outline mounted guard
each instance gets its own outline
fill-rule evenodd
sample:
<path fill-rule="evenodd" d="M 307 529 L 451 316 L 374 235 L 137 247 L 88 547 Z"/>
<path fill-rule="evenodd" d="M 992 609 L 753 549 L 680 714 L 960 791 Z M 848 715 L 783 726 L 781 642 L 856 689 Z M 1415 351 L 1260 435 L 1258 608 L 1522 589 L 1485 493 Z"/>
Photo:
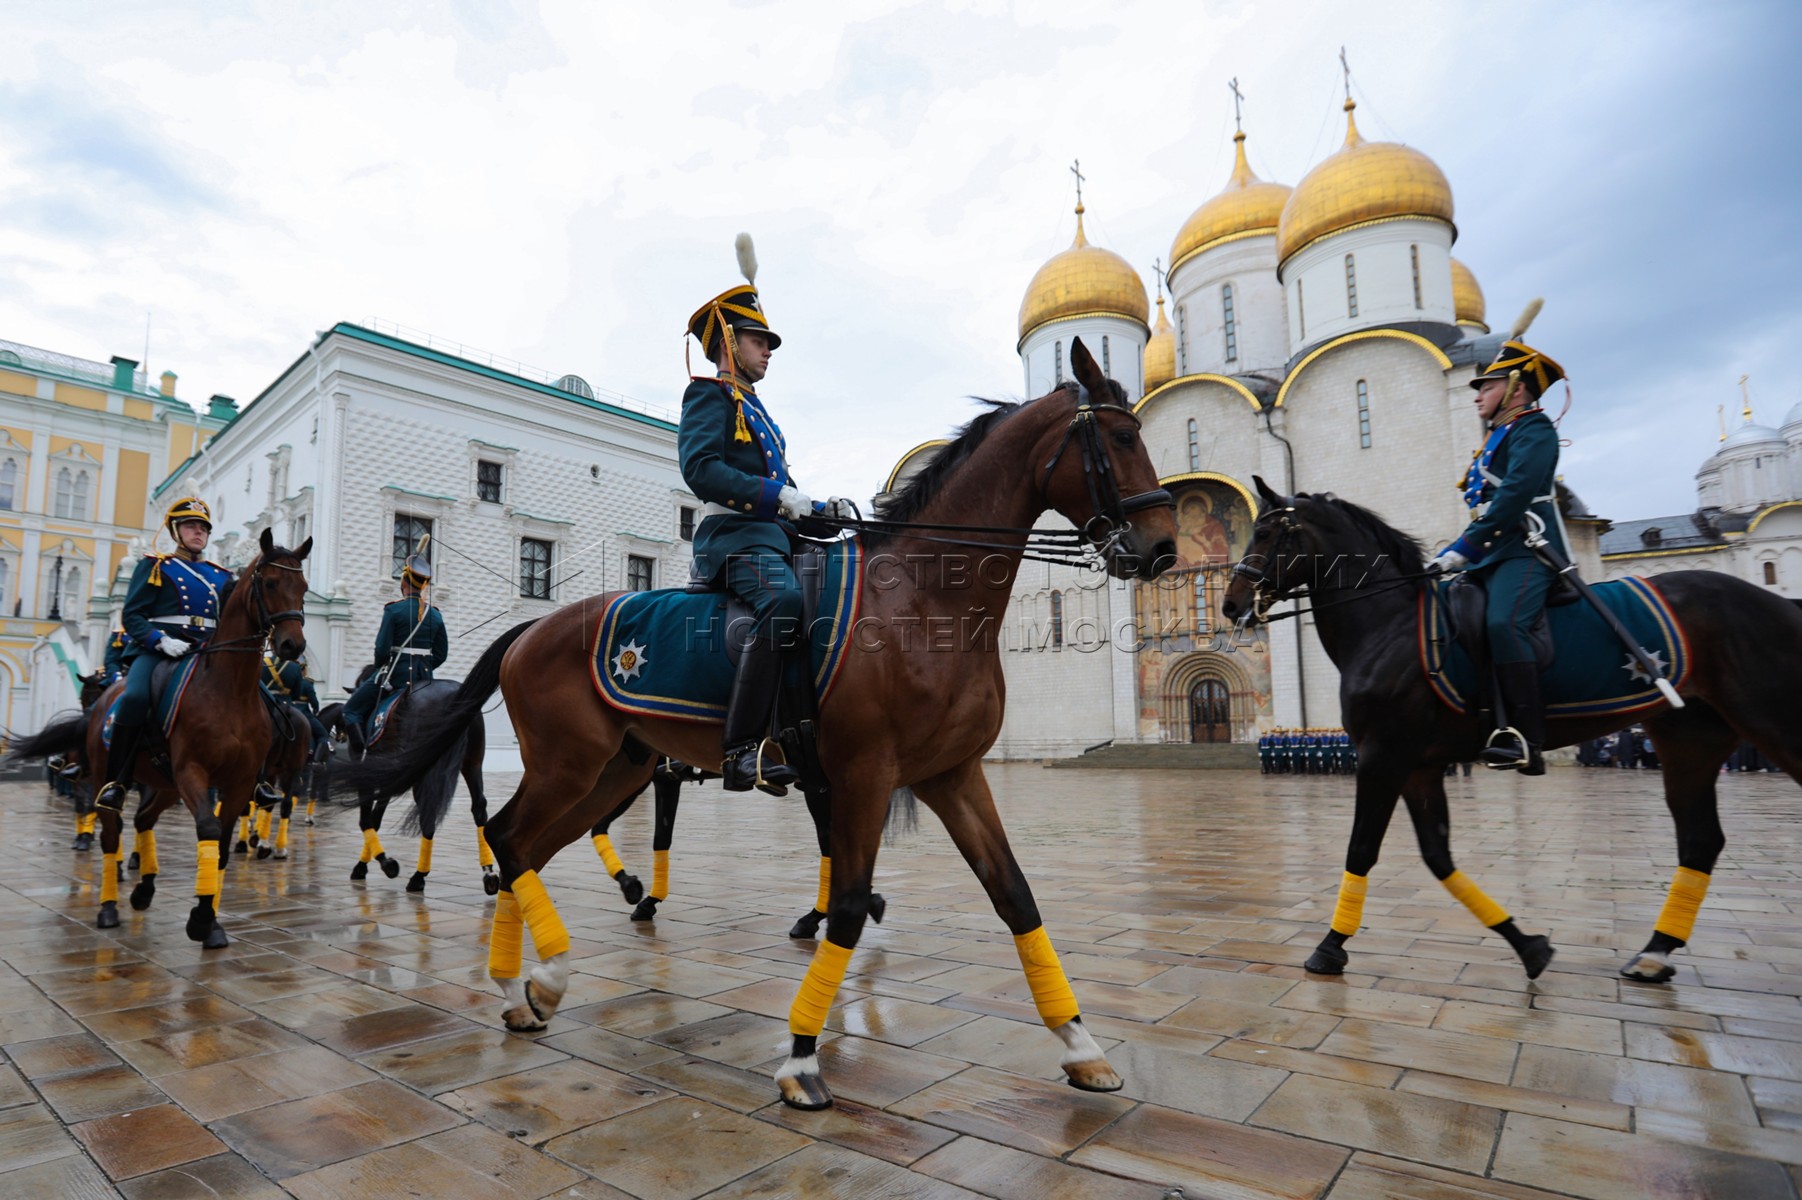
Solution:
<path fill-rule="evenodd" d="M 1569 559 L 1555 495 L 1559 447 L 1557 428 L 1539 405 L 1546 389 L 1566 375 L 1560 364 L 1518 340 L 1537 313 L 1540 302 L 1532 302 L 1490 366 L 1470 381 L 1477 411 L 1490 432 L 1459 482 L 1466 503 L 1478 515 L 1434 560 L 1429 568 L 1447 572 L 1467 569 L 1487 592 L 1486 635 L 1502 711 L 1497 714 L 1498 727 L 1479 757 L 1485 767 L 1544 775 L 1545 716 L 1531 631 L 1541 617 L 1557 575 L 1528 545 L 1527 523 L 1530 513 L 1561 559 Z"/>
<path fill-rule="evenodd" d="M 448 657 L 448 639 L 442 615 L 423 596 L 433 577 L 433 569 L 425 553 L 426 541 L 422 538 L 417 551 L 405 559 L 401 574 L 401 599 L 386 604 L 376 640 L 374 661 L 378 669 L 357 687 L 344 706 L 342 718 L 354 752 L 362 753 L 369 738 L 368 721 L 380 700 L 394 689 L 428 681 Z"/>
<path fill-rule="evenodd" d="M 729 791 L 760 789 L 777 796 L 799 780 L 799 772 L 784 762 L 765 762 L 763 753 L 781 680 L 784 651 L 800 645 L 803 596 L 790 559 L 794 521 L 817 514 L 852 520 L 855 506 L 840 498 L 815 503 L 797 487 L 786 462 L 786 439 L 755 391 L 783 339 L 769 328 L 755 285 L 757 263 L 749 234 L 739 234 L 735 245 L 745 281 L 700 306 L 686 326 L 718 371 L 716 377 L 694 376 L 684 393 L 677 449 L 684 482 L 705 506 L 693 540 L 693 582 L 723 587 L 753 609 L 748 629 L 729 631 L 739 642 L 740 657 L 724 720 L 722 786 Z"/>
<path fill-rule="evenodd" d="M 146 554 L 134 570 L 123 608 L 123 628 L 131 643 L 124 651 L 125 689 L 116 713 L 106 762 L 106 782 L 96 796 L 96 808 L 121 813 L 150 707 L 155 655 L 178 659 L 209 640 L 216 628 L 223 595 L 232 579 L 231 571 L 204 559 L 211 532 L 210 510 L 202 499 L 190 497 L 177 500 L 166 512 L 163 525 L 177 544 L 175 552 Z"/>

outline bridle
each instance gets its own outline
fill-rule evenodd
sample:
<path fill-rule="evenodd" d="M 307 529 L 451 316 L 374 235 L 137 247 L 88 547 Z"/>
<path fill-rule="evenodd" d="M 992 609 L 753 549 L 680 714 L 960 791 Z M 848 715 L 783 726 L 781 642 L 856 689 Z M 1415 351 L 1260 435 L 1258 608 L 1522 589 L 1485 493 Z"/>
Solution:
<path fill-rule="evenodd" d="M 227 651 L 260 653 L 275 625 L 290 620 L 304 623 L 304 612 L 299 609 L 271 612 L 266 595 L 267 583 L 262 574 L 267 567 L 299 573 L 303 571 L 297 558 L 293 565 L 260 558 L 244 584 L 250 588 L 255 607 L 257 630 L 253 634 L 224 641 L 210 641 L 196 652 L 202 654 Z"/>
<path fill-rule="evenodd" d="M 1440 572 L 1430 569 L 1417 572 L 1401 572 L 1394 579 L 1324 603 L 1315 603 L 1273 616 L 1269 611 L 1275 604 L 1298 597 L 1305 590 L 1312 596 L 1312 590 L 1306 580 L 1297 585 L 1285 586 L 1263 567 L 1251 565 L 1248 554 L 1232 567 L 1231 574 L 1250 581 L 1254 588 L 1251 608 L 1240 620 L 1240 624 L 1268 624 L 1356 602 L 1436 576 Z M 1276 510 L 1277 531 L 1270 549 L 1262 558 L 1264 562 L 1280 565 L 1283 560 L 1285 542 L 1300 529 L 1293 496 L 1283 498 L 1284 507 Z"/>

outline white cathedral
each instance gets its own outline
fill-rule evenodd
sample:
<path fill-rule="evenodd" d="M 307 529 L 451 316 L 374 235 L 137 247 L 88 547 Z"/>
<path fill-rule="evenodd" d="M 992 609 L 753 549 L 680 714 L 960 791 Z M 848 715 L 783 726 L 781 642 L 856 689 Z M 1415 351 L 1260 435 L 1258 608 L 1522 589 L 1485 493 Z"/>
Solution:
<path fill-rule="evenodd" d="M 1328 490 L 1372 508 L 1437 551 L 1470 519 L 1453 476 L 1484 436 L 1466 383 L 1495 356 L 1504 334 L 1489 331 L 1483 294 L 1470 270 L 1450 254 L 1456 235 L 1452 190 L 1437 164 L 1413 147 L 1363 140 L 1347 98 L 1345 144 L 1292 187 L 1257 179 L 1248 164 L 1241 130 L 1228 185 L 1183 221 L 1169 252 L 1170 323 L 1160 285 L 1154 325 L 1143 280 L 1123 258 L 1086 240 L 1079 198 L 1075 241 L 1041 267 L 1026 289 L 1018 320 L 1025 396 L 1039 396 L 1065 378 L 1068 347 L 1078 336 L 1134 400 L 1162 482 L 1176 497 L 1180 566 L 1155 584 L 1108 581 L 1067 568 L 1029 563 L 1022 569 L 1004 640 L 1010 706 L 995 757 L 1063 757 L 1106 743 L 1250 741 L 1269 728 L 1339 725 L 1338 677 L 1305 616 L 1237 641 L 1218 615 L 1229 566 L 1243 555 L 1257 510 L 1254 475 L 1280 490 Z M 1703 467 L 1697 514 L 1609 528 L 1565 488 L 1560 495 L 1575 559 L 1588 579 L 1692 566 L 1718 566 L 1802 596 L 1802 405 L 1780 431 L 1747 424 Z M 1736 545 L 1766 530 L 1791 548 L 1762 554 L 1756 574 L 1727 562 Z M 928 461 L 941 441 L 904 454 L 884 487 L 891 491 Z"/>

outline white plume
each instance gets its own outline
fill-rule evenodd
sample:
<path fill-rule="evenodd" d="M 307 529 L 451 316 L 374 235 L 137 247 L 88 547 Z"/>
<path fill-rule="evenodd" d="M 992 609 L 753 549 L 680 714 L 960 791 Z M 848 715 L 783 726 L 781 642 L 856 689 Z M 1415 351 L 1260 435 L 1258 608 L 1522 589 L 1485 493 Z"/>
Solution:
<path fill-rule="evenodd" d="M 1515 322 L 1509 336 L 1510 340 L 1517 340 L 1521 338 L 1536 318 L 1543 307 L 1543 298 L 1534 298 L 1526 306 Z"/>
<path fill-rule="evenodd" d="M 758 265 L 752 238 L 747 232 L 740 232 L 735 239 L 735 245 L 739 267 L 747 282 L 754 286 Z"/>

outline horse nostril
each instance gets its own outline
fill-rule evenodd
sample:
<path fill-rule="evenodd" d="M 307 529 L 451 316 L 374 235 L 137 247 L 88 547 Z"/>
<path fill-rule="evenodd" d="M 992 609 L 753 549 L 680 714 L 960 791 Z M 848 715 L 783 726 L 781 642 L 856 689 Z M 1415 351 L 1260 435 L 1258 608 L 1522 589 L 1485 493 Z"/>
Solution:
<path fill-rule="evenodd" d="M 1225 599 L 1222 604 L 1222 611 L 1224 616 L 1229 619 L 1234 619 L 1238 614 L 1238 604 L 1234 601 L 1230 599 Z"/>

